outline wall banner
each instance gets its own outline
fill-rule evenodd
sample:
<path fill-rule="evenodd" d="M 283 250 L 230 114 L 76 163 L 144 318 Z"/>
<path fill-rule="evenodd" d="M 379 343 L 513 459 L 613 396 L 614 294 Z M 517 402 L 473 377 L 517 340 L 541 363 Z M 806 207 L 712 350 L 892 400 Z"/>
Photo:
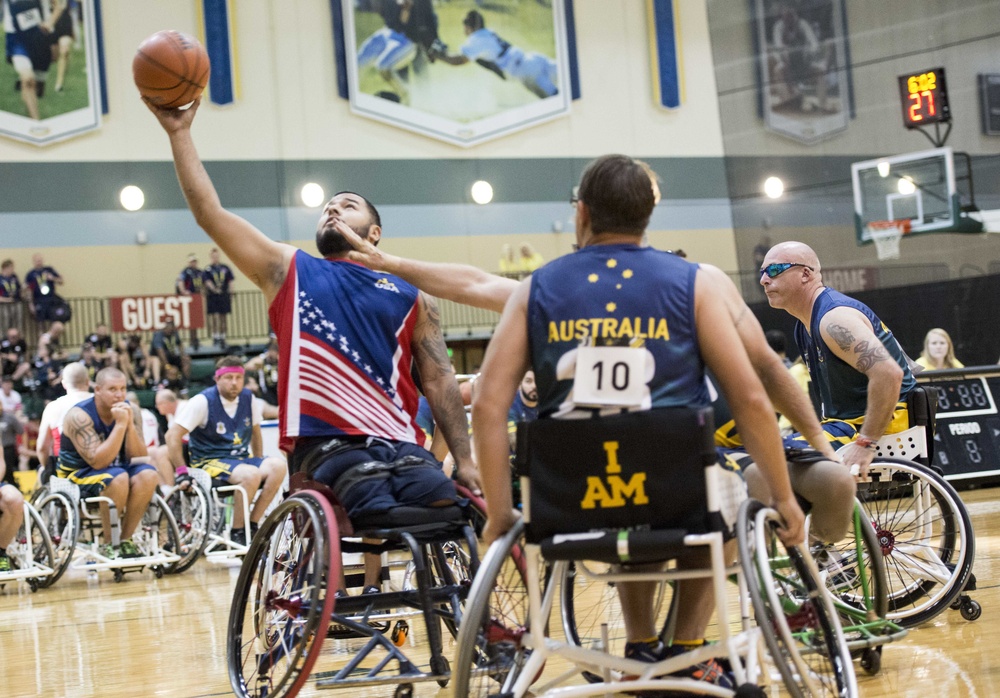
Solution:
<path fill-rule="evenodd" d="M 200 295 L 145 295 L 143 296 L 117 297 L 109 299 L 112 331 L 130 333 L 161 330 L 164 326 L 167 320 L 173 320 L 177 329 L 199 329 L 205 326 L 204 309 L 204 298 Z"/>

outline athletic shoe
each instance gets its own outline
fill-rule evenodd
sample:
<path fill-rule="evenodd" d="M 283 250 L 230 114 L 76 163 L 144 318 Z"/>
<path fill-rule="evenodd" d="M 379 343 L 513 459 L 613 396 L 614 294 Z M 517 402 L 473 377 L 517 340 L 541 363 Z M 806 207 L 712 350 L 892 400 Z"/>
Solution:
<path fill-rule="evenodd" d="M 0 574 L 13 572 L 14 566 L 13 562 L 9 556 L 5 552 L 0 554 Z"/>
<path fill-rule="evenodd" d="M 381 589 L 377 586 L 373 585 L 368 585 L 363 588 L 362 595 L 377 594 L 381 593 Z"/>
<path fill-rule="evenodd" d="M 234 528 L 231 531 L 230 538 L 231 542 L 238 545 L 243 546 L 247 546 L 246 535 L 246 530 L 244 527 Z"/>
<path fill-rule="evenodd" d="M 698 681 L 704 681 L 723 688 L 731 690 L 735 688 L 735 679 L 713 658 L 664 676 L 692 679 Z M 648 663 L 655 663 L 688 652 L 690 648 L 678 646 L 666 647 L 661 641 L 657 640 L 653 642 L 630 642 L 625 645 L 625 657 Z M 691 693 L 680 691 L 643 691 L 638 694 L 650 698 L 672 698 L 676 696 L 687 696 Z"/>
<path fill-rule="evenodd" d="M 834 545 L 815 543 L 811 547 L 811 553 L 821 574 L 826 574 L 826 585 L 832 591 L 836 593 L 849 591 L 855 587 L 857 579 L 857 574 L 853 567 L 853 555 L 845 556 L 840 552 L 834 549 Z"/>
<path fill-rule="evenodd" d="M 101 544 L 98 549 L 98 553 L 104 557 L 113 560 L 119 558 L 119 549 L 111 544 Z"/>
<path fill-rule="evenodd" d="M 142 557 L 142 554 L 132 540 L 125 539 L 121 541 L 118 547 L 119 556 L 124 559 L 132 559 Z"/>

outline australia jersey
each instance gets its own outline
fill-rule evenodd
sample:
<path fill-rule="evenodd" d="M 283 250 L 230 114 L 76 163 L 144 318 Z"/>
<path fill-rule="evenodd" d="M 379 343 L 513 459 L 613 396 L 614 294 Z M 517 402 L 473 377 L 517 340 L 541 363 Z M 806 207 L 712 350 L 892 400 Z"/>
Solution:
<path fill-rule="evenodd" d="M 528 313 L 530 352 L 539 394 L 538 417 L 564 417 L 589 416 L 595 410 L 576 405 L 573 393 L 577 351 L 580 346 L 624 346 L 643 349 L 646 354 L 642 379 L 644 395 L 637 409 L 676 406 L 709 406 L 709 399 L 694 321 L 694 284 L 698 266 L 669 253 L 628 244 L 624 245 L 593 245 L 551 262 L 532 274 Z"/>
<path fill-rule="evenodd" d="M 425 436 L 415 420 L 419 396 L 410 372 L 412 337 L 419 311 L 417 289 L 399 278 L 371 270 L 349 261 L 320 259 L 297 250 L 283 284 L 270 307 L 269 316 L 279 344 L 279 380 L 281 449 L 290 452 L 297 437 L 352 435 L 364 435 L 423 445 Z"/>
<path fill-rule="evenodd" d="M 61 471 L 73 471 L 92 466 L 78 452 L 72 440 L 68 438 L 60 442 L 59 465 Z M 108 423 L 103 422 L 98 413 L 94 397 L 90 398 L 75 405 L 87 413 L 101 442 L 105 441 L 110 435 L 115 425 L 115 420 Z M 123 467 L 129 463 L 125 450 L 125 440 L 123 440 L 121 448 L 115 458 L 107 467 Z"/>
<path fill-rule="evenodd" d="M 830 288 L 825 288 L 813 304 L 809 330 L 800 322 L 795 323 L 794 338 L 808 368 L 812 382 L 820 398 L 823 419 L 851 420 L 864 416 L 867 408 L 868 377 L 833 353 L 819 335 L 821 321 L 825 314 L 836 307 L 848 307 L 858 310 L 870 321 L 876 335 L 891 359 L 897 363 L 903 371 L 903 376 L 899 399 L 903 400 L 916 384 L 905 354 L 889 329 L 868 306 Z"/>
<path fill-rule="evenodd" d="M 253 395 L 249 389 L 244 388 L 239 395 L 237 410 L 231 418 L 225 410 L 217 387 L 213 386 L 202 393 L 208 404 L 208 413 L 206 425 L 191 430 L 189 437 L 189 444 L 192 462 L 199 462 L 219 458 L 248 458 L 252 432 L 252 407 Z"/>

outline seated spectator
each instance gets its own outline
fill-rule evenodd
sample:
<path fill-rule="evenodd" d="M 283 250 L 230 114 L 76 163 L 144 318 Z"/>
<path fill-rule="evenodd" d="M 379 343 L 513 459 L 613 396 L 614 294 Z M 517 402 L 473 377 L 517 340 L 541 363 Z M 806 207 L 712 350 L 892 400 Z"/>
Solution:
<path fill-rule="evenodd" d="M 183 343 L 172 320 L 167 320 L 162 330 L 154 333 L 151 344 L 151 353 L 158 357 L 165 371 L 167 366 L 176 366 L 186 379 L 190 373 L 190 359 L 184 350 Z"/>
<path fill-rule="evenodd" d="M 0 404 L 4 412 L 21 417 L 23 416 L 23 402 L 20 393 L 14 389 L 13 384 L 12 376 L 4 376 L 0 385 Z"/>
<path fill-rule="evenodd" d="M 7 465 L 2 481 L 17 486 L 14 477 L 14 472 L 19 461 L 17 445 L 17 438 L 23 431 L 22 423 L 12 411 L 0 408 L 0 444 L 3 450 L 3 460 Z"/>
<path fill-rule="evenodd" d="M 67 356 L 61 345 L 61 338 L 66 326 L 61 321 L 52 321 L 48 331 L 39 337 L 39 347 L 43 346 L 47 346 L 50 358 L 55 361 L 65 361 Z"/>
<path fill-rule="evenodd" d="M 272 406 L 278 406 L 278 343 L 273 339 L 264 352 L 246 362 L 243 367 L 247 373 L 247 386 L 259 397 Z M 257 388 L 255 391 L 251 385 L 251 379 Z"/>
<path fill-rule="evenodd" d="M 102 368 L 112 364 L 114 356 L 116 352 L 113 341 L 106 324 L 100 323 L 95 327 L 95 331 L 87 336 L 84 341 L 84 345 L 88 344 L 92 347 L 95 357 L 100 364 Z"/>
<path fill-rule="evenodd" d="M 162 380 L 154 386 L 154 390 L 169 390 L 175 393 L 183 395 L 187 393 L 186 383 L 178 368 L 171 364 L 166 366 Z"/>
<path fill-rule="evenodd" d="M 2 375 L 11 377 L 14 383 L 21 381 L 31 370 L 31 366 L 27 358 L 27 345 L 18 327 L 10 327 L 7 331 L 7 336 L 0 344 L 0 359 L 2 359 Z"/>
<path fill-rule="evenodd" d="M 33 372 L 30 382 L 31 390 L 36 397 L 46 402 L 60 397 L 63 393 L 60 383 L 60 374 L 63 363 L 50 357 L 48 344 L 39 344 L 33 363 Z M 29 380 L 25 379 L 25 385 L 28 386 Z"/>
<path fill-rule="evenodd" d="M 159 357 L 150 355 L 139 334 L 130 334 L 125 339 L 120 341 L 117 354 L 119 367 L 126 375 L 129 383 L 132 387 L 141 389 L 150 387 L 160 382 L 162 365 Z"/>
<path fill-rule="evenodd" d="M 520 250 L 520 260 L 521 271 L 528 273 L 532 272 L 543 266 L 545 262 L 543 256 L 539 253 L 535 252 L 530 244 L 526 243 L 522 243 Z"/>
<path fill-rule="evenodd" d="M 41 327 L 46 322 L 52 320 L 51 311 L 58 299 L 54 286 L 63 284 L 63 278 L 54 268 L 45 265 L 41 254 L 35 253 L 32 258 L 34 267 L 26 275 L 25 279 L 26 293 L 28 297 L 30 311 Z"/>
<path fill-rule="evenodd" d="M 23 323 L 22 301 L 23 291 L 21 283 L 14 270 L 13 260 L 7 259 L 0 264 L 0 327 L 21 327 Z"/>
<path fill-rule="evenodd" d="M 93 346 L 88 343 L 84 343 L 82 347 L 79 362 L 87 370 L 89 382 L 93 383 L 97 373 L 106 366 L 97 357 Z"/>
<path fill-rule="evenodd" d="M 915 362 L 927 370 L 938 370 L 964 367 L 964 364 L 955 358 L 953 344 L 949 334 L 942 328 L 933 328 L 926 333 L 922 352 Z"/>
<path fill-rule="evenodd" d="M 499 270 L 502 275 L 513 277 L 518 276 L 521 271 L 521 267 L 520 260 L 516 258 L 512 247 L 508 244 L 502 244 L 502 253 L 499 262 Z"/>

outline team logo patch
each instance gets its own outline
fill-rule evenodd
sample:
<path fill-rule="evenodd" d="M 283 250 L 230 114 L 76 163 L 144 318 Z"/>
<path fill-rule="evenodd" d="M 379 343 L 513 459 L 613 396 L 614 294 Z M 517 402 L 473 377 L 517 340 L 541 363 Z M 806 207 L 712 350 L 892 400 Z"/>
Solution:
<path fill-rule="evenodd" d="M 249 427 L 251 424 L 251 420 L 248 416 L 248 418 L 245 418 L 244 422 L 245 426 Z"/>
<path fill-rule="evenodd" d="M 396 293 L 400 293 L 400 292 L 394 283 L 390 281 L 386 278 L 381 278 L 375 283 L 375 287 L 380 289 L 385 290 L 391 291 Z"/>
<path fill-rule="evenodd" d="M 226 427 L 224 423 L 220 421 L 220 422 L 217 423 L 216 428 L 216 432 L 221 435 L 226 433 Z"/>

